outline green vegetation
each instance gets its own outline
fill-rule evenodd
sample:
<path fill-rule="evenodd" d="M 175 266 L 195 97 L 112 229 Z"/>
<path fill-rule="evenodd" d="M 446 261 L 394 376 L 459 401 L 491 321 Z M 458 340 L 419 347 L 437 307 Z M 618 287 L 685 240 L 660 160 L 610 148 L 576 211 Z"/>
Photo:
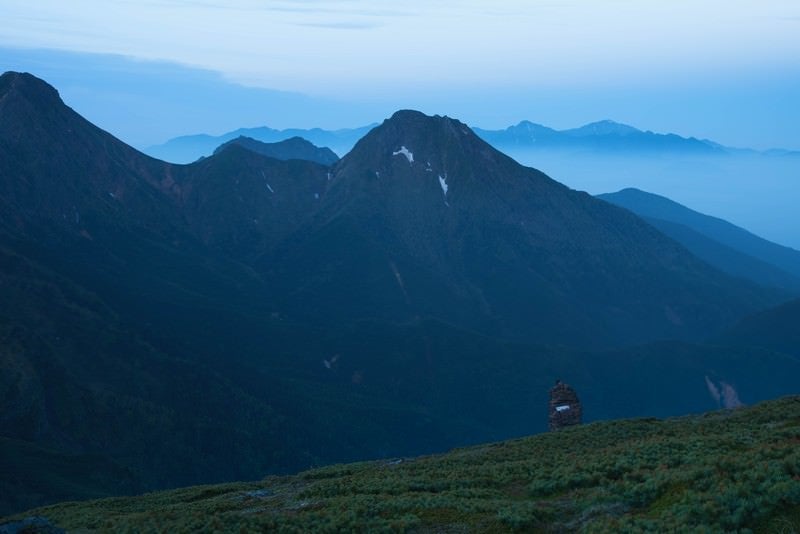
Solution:
<path fill-rule="evenodd" d="M 61 504 L 34 510 L 16 517 L 40 515 L 69 530 L 112 532 L 214 532 L 218 531 L 253 532 L 266 530 L 284 532 L 493 532 L 516 531 L 655 532 L 797 532 L 800 518 L 800 397 L 789 397 L 748 408 L 666 420 L 644 419 L 603 422 L 510 441 L 454 450 L 442 455 L 329 466 L 288 477 L 271 477 L 259 482 L 194 487 L 133 497 Z"/>

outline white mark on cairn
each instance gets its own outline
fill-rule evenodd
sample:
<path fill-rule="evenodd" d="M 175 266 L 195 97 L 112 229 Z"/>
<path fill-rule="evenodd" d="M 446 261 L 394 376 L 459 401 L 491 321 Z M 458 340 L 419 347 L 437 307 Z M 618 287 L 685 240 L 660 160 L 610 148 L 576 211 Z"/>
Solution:
<path fill-rule="evenodd" d="M 408 150 L 405 146 L 401 146 L 401 148 L 397 151 L 393 152 L 392 155 L 401 155 L 405 156 L 410 164 L 414 161 L 413 157 L 413 153 Z"/>

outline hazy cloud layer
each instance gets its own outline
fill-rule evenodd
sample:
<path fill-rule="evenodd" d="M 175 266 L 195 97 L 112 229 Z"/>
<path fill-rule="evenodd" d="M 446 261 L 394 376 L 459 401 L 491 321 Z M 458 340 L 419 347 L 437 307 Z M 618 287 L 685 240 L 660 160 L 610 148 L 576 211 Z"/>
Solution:
<path fill-rule="evenodd" d="M 763 72 L 800 66 L 800 40 L 791 19 L 800 16 L 797 2 L 772 0 L 755 3 L 710 0 L 702 2 L 622 2 L 617 0 L 558 2 L 515 0 L 491 4 L 475 1 L 407 2 L 370 1 L 279 1 L 235 0 L 223 1 L 38 0 L 5 0 L 0 8 L 0 44 L 122 54 L 143 58 L 167 60 L 216 70 L 237 81 L 279 89 L 331 95 L 359 91 L 368 95 L 376 89 L 398 93 L 409 88 L 440 89 L 454 83 L 493 87 L 574 87 L 598 85 L 682 83 L 693 77 L 729 75 L 755 69 Z M 369 28 L 381 28 L 380 32 L 360 31 Z"/>

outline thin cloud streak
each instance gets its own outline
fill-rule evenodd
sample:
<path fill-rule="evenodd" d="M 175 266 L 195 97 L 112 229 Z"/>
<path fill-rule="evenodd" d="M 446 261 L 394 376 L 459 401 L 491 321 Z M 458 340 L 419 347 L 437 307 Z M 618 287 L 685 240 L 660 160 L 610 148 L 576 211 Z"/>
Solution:
<path fill-rule="evenodd" d="M 90 52 L 110 52 L 153 60 L 165 60 L 220 71 L 230 80 L 277 89 L 317 93 L 324 90 L 327 96 L 385 93 L 406 94 L 410 89 L 439 90 L 457 85 L 500 88 L 540 86 L 567 88 L 626 82 L 646 77 L 660 83 L 712 75 L 717 72 L 744 72 L 758 64 L 797 65 L 800 49 L 792 24 L 776 25 L 775 17 L 794 17 L 798 11 L 784 0 L 761 1 L 758 8 L 717 0 L 692 5 L 663 2 L 634 3 L 613 1 L 535 2 L 512 0 L 495 6 L 475 1 L 426 3 L 409 0 L 398 10 L 398 3 L 378 0 L 365 6 L 352 0 L 324 1 L 255 1 L 164 0 L 146 1 L 117 0 L 64 2 L 39 0 L 33 10 L 28 0 L 4 0 L 0 16 L 6 23 L 0 29 L 0 44 Z M 327 80 L 324 87 L 315 82 L 321 75 Z M 343 30 L 334 38 L 330 32 L 319 30 Z"/>
<path fill-rule="evenodd" d="M 378 28 L 383 26 L 383 24 L 366 22 L 325 22 L 315 23 L 306 22 L 302 23 L 294 23 L 295 26 L 326 29 L 347 30 L 355 29 L 356 30 L 373 29 Z"/>

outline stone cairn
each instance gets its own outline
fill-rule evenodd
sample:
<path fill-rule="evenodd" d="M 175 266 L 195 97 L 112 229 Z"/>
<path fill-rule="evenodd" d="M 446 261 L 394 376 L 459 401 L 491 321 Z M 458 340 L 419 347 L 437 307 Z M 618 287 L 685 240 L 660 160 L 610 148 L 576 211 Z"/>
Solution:
<path fill-rule="evenodd" d="M 548 420 L 550 431 L 558 430 L 564 427 L 581 424 L 582 420 L 582 407 L 577 395 L 573 388 L 557 379 L 555 386 L 550 391 L 549 411 Z"/>

